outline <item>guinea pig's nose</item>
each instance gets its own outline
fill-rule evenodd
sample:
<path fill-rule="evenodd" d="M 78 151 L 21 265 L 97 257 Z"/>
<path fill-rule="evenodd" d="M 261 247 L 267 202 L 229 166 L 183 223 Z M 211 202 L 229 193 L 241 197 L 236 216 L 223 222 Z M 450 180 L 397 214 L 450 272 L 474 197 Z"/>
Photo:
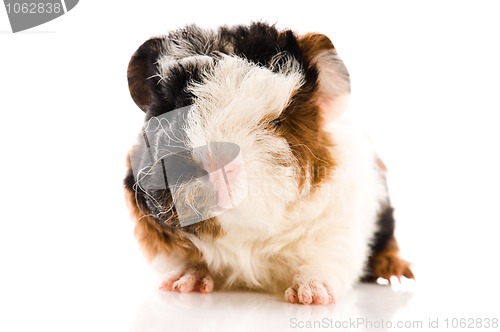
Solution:
<path fill-rule="evenodd" d="M 214 189 L 214 194 L 217 196 L 212 198 L 216 203 L 217 207 L 225 209 L 229 209 L 234 207 L 235 203 L 233 199 L 233 192 L 242 166 L 240 161 L 242 161 L 240 148 L 236 144 L 224 142 L 216 142 L 207 145 L 207 154 L 204 155 L 203 166 L 208 173 L 209 180 Z"/>
<path fill-rule="evenodd" d="M 237 159 L 235 159 L 225 165 L 218 160 L 211 160 L 208 167 L 206 169 L 209 174 L 209 180 L 215 190 L 216 197 L 214 197 L 218 207 L 225 209 L 229 209 L 234 207 L 234 203 L 232 200 L 232 195 L 237 177 L 240 171 L 240 166 Z"/>

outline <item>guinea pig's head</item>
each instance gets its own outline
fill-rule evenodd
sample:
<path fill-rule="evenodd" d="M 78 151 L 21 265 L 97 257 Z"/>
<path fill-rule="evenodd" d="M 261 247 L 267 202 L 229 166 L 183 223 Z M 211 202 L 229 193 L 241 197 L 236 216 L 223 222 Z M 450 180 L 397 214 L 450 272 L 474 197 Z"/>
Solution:
<path fill-rule="evenodd" d="M 279 31 L 274 27 L 259 22 L 248 26 L 224 27 L 215 30 L 201 29 L 193 25 L 147 41 L 133 55 L 128 68 L 128 79 L 131 95 L 135 102 L 145 113 L 145 125 L 131 159 L 137 191 L 144 196 L 145 205 L 154 216 L 166 224 L 184 226 L 216 218 L 224 229 L 234 226 L 257 227 L 269 227 L 288 207 L 307 196 L 329 176 L 335 163 L 330 153 L 332 142 L 324 127 L 327 123 L 335 120 L 345 109 L 350 89 L 349 76 L 332 43 L 326 36 L 319 34 L 298 35 L 289 30 Z M 252 216 L 252 225 L 241 225 L 237 223 L 248 223 L 248 216 Z"/>

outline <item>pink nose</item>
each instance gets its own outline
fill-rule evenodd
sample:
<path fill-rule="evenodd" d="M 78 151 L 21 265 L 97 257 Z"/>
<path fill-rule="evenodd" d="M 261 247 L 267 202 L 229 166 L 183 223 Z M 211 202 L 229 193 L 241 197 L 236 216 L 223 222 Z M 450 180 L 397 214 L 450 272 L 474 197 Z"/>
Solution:
<path fill-rule="evenodd" d="M 229 163 L 225 165 L 217 165 L 217 162 L 211 162 L 207 170 L 209 173 L 209 179 L 215 189 L 216 193 L 216 199 L 217 207 L 224 209 L 229 209 L 234 207 L 235 203 L 233 202 L 232 193 L 238 175 L 240 170 L 239 158 L 236 158 Z"/>

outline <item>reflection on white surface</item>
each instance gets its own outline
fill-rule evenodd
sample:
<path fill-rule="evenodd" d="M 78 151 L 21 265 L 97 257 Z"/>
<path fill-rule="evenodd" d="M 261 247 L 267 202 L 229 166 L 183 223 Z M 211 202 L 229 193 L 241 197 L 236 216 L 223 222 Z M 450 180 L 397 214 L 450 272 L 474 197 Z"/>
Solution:
<path fill-rule="evenodd" d="M 390 321 L 398 311 L 407 306 L 414 293 L 406 291 L 395 290 L 388 286 L 383 286 L 368 284 L 360 284 L 350 293 L 333 305 L 299 305 L 286 303 L 280 296 L 248 292 L 216 292 L 211 294 L 154 292 L 144 302 L 138 311 L 135 321 L 132 325 L 130 332 L 155 331 L 277 331 L 297 330 L 304 328 L 308 330 L 314 329 L 325 330 L 343 328 L 355 328 L 359 330 L 370 329 L 369 324 L 377 324 L 379 320 Z"/>
<path fill-rule="evenodd" d="M 286 303 L 280 296 L 248 292 L 216 292 L 209 294 L 188 293 L 184 294 L 155 291 L 148 295 L 139 308 L 129 330 L 130 332 L 189 331 L 237 331 L 328 331 L 341 330 L 364 331 L 437 331 L 446 329 L 469 331 L 470 327 L 460 328 L 460 322 L 474 325 L 474 330 L 493 331 L 495 318 L 498 326 L 500 315 L 494 301 L 498 298 L 500 287 L 495 283 L 484 283 L 470 284 L 470 278 L 448 278 L 436 273 L 427 273 L 423 272 L 421 281 L 406 280 L 387 286 L 361 283 L 333 305 L 299 305 Z M 485 323 L 489 320 L 491 327 L 485 329 Z"/>

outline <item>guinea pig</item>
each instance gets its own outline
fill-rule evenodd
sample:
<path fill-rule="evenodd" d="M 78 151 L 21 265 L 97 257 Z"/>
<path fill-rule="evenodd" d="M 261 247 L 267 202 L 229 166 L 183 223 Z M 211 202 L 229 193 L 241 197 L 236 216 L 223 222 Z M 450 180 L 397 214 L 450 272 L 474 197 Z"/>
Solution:
<path fill-rule="evenodd" d="M 413 278 L 409 263 L 400 258 L 394 232 L 395 224 L 385 179 L 386 169 L 367 137 L 352 124 L 344 113 L 350 93 L 349 75 L 330 39 L 319 33 L 300 34 L 263 23 L 206 29 L 191 25 L 148 40 L 133 54 L 128 67 L 128 83 L 132 98 L 145 114 L 143 129 L 128 156 L 128 172 L 124 181 L 126 196 L 135 223 L 135 234 L 147 257 L 162 276 L 160 288 L 165 291 L 209 293 L 216 289 L 246 289 L 283 294 L 287 302 L 304 304 L 330 304 L 347 292 L 356 282 L 403 276 Z"/>

